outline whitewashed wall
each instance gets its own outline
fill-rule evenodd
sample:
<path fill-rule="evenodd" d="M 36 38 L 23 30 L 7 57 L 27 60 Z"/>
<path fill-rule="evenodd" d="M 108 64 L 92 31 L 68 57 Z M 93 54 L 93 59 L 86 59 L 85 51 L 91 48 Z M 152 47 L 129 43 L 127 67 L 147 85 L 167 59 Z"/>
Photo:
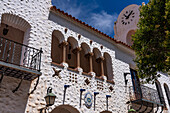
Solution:
<path fill-rule="evenodd" d="M 24 90 L 28 88 L 33 89 L 36 80 L 32 81 L 31 86 L 29 88 L 30 83 L 24 82 L 21 87 L 17 92 L 13 94 L 10 87 L 16 84 L 14 79 L 6 76 L 1 84 L 3 88 L 0 88 L 0 111 L 4 111 L 2 113 L 38 113 L 38 109 L 45 107 L 45 103 L 44 96 L 46 95 L 46 91 L 49 86 L 53 88 L 53 93 L 57 96 L 56 101 L 54 105 L 48 109 L 51 111 L 57 106 L 62 105 L 63 99 L 63 95 L 64 85 L 67 84 L 71 85 L 71 87 L 67 89 L 66 98 L 65 104 L 68 104 L 74 107 L 81 113 L 98 113 L 102 111 L 106 110 L 106 94 L 113 96 L 109 100 L 109 111 L 112 111 L 114 113 L 126 113 L 128 105 L 126 103 L 129 99 L 128 89 L 125 86 L 123 72 L 129 72 L 130 65 L 134 65 L 133 60 L 132 62 L 133 56 L 121 50 L 115 45 L 103 39 L 107 37 L 100 36 L 97 34 L 90 32 L 82 27 L 79 26 L 70 21 L 65 20 L 65 19 L 54 14 L 49 12 L 49 9 L 51 5 L 49 0 L 29 0 L 25 1 L 17 0 L 0 0 L 0 18 L 3 13 L 10 13 L 21 17 L 27 21 L 31 25 L 30 36 L 26 43 L 30 46 L 34 47 L 38 49 L 42 47 L 43 50 L 41 70 L 42 74 L 36 91 L 28 97 Z M 77 73 L 67 70 L 67 68 L 62 68 L 51 64 L 52 61 L 51 56 L 51 45 L 52 33 L 54 30 L 58 30 L 62 32 L 66 41 L 69 36 L 74 37 L 78 41 L 79 45 L 84 42 L 88 44 L 91 48 L 91 50 L 96 47 L 103 53 L 105 52 L 109 53 L 112 59 L 112 64 L 114 76 L 115 85 L 95 79 L 95 74 L 92 78 L 81 74 L 81 72 Z M 82 108 L 79 108 L 79 102 L 80 88 L 84 88 L 88 91 L 92 93 L 92 95 L 94 91 L 101 93 L 96 97 L 96 110 L 94 111 L 92 105 L 92 109 L 88 109 L 83 105 L 84 101 L 82 99 Z M 62 71 L 60 75 L 61 79 L 57 77 L 51 77 L 54 73 L 52 68 L 61 69 Z M 161 77 L 161 83 L 166 82 L 170 86 L 168 82 L 169 78 L 167 77 Z M 100 85 L 97 85 L 97 80 L 101 84 L 103 84 L 103 90 L 96 89 Z M 84 80 L 88 78 L 90 82 L 89 86 L 85 84 Z M 131 85 L 131 77 L 127 76 L 129 80 L 128 85 Z M 17 101 L 18 105 L 16 104 L 8 104 L 5 100 L 11 103 L 15 103 Z M 113 87 L 113 91 L 108 90 L 111 85 Z M 69 29 L 67 33 L 64 32 L 65 28 Z M 78 40 L 78 37 L 79 33 L 82 39 Z M 73 82 L 72 76 L 77 76 L 77 78 L 75 77 Z M 94 41 L 90 46 L 90 40 Z M 101 51 L 100 46 L 104 46 Z M 3 87 L 4 84 L 9 84 L 5 86 L 7 87 Z M 23 96 L 24 99 L 19 98 Z M 4 92 L 7 91 L 8 95 Z M 19 92 L 22 96 L 18 95 Z M 8 108 L 14 108 L 12 109 L 6 109 Z M 7 83 L 11 81 L 10 84 Z M 77 84 L 75 81 L 76 78 Z M 71 80 L 71 82 L 68 81 Z"/>

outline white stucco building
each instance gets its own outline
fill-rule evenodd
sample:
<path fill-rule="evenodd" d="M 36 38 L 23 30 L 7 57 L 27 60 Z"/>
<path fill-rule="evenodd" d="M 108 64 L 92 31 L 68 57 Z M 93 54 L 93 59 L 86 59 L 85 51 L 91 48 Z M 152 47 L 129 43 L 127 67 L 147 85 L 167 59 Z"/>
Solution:
<path fill-rule="evenodd" d="M 39 113 L 46 105 L 44 97 L 46 96 L 48 87 L 52 88 L 52 93 L 56 95 L 54 105 L 48 107 L 46 111 L 50 113 L 127 113 L 130 107 L 131 106 L 139 112 L 162 112 L 166 113 L 170 112 L 170 94 L 169 90 L 170 84 L 170 79 L 167 75 L 162 73 L 156 84 L 150 85 L 139 85 L 137 77 L 135 73 L 136 66 L 133 60 L 135 56 L 135 52 L 131 48 L 131 35 L 134 34 L 139 17 L 138 5 L 133 5 L 127 6 L 120 14 L 114 27 L 115 36 L 114 39 L 94 28 L 64 12 L 51 5 L 51 0 L 1 0 L 0 3 L 0 81 L 0 113 Z M 44 108 L 41 112 L 45 112 Z M 163 109 L 160 108 L 164 105 Z"/>

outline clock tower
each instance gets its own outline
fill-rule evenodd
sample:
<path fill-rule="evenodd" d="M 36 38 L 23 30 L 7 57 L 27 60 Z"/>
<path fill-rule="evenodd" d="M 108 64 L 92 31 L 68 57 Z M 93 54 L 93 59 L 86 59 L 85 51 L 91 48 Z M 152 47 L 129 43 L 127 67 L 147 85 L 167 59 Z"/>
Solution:
<path fill-rule="evenodd" d="M 137 28 L 137 24 L 139 20 L 139 7 L 140 6 L 133 4 L 131 5 L 130 5 L 123 9 L 119 15 L 117 21 L 115 22 L 114 29 L 115 36 L 113 37 L 117 40 L 119 40 L 129 45 L 130 47 L 133 43 L 131 37 L 134 33 L 135 35 L 135 31 Z"/>

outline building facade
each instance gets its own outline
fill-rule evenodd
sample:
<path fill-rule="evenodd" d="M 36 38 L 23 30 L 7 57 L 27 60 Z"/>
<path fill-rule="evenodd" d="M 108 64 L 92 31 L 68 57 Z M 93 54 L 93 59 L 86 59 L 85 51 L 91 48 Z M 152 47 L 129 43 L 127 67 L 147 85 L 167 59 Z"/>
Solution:
<path fill-rule="evenodd" d="M 0 51 L 0 102 L 0 113 L 37 113 L 46 111 L 50 113 L 127 113 L 130 108 L 131 107 L 137 110 L 137 112 L 160 112 L 162 111 L 166 113 L 170 112 L 169 108 L 170 104 L 170 96 L 169 92 L 170 82 L 168 75 L 161 73 L 161 76 L 156 83 L 152 85 L 150 84 L 140 85 L 135 71 L 136 67 L 133 61 L 135 57 L 135 53 L 130 47 L 133 42 L 131 40 L 131 35 L 134 34 L 139 17 L 138 5 L 131 5 L 125 8 L 120 14 L 114 28 L 115 33 L 115 37 L 114 39 L 92 27 L 51 5 L 51 0 L 2 0 L 0 3 Z M 52 88 L 52 92 L 57 96 L 53 105 L 46 108 L 45 96 L 46 96 L 48 87 Z"/>

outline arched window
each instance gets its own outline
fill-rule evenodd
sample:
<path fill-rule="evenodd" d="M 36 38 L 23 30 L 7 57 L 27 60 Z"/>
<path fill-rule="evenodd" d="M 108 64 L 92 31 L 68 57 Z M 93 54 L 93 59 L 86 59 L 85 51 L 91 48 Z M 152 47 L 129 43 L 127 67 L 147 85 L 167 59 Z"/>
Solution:
<path fill-rule="evenodd" d="M 90 48 L 86 43 L 82 43 L 81 45 L 82 51 L 80 53 L 80 66 L 83 70 L 83 72 L 88 73 L 90 70 L 90 63 L 89 58 L 87 54 L 90 52 Z"/>
<path fill-rule="evenodd" d="M 52 41 L 51 50 L 51 54 L 52 62 L 58 63 L 58 64 L 62 63 L 62 58 L 63 56 L 62 51 L 62 47 L 58 45 L 64 40 L 64 37 L 60 31 L 55 30 L 54 32 L 53 30 L 52 37 Z"/>
<path fill-rule="evenodd" d="M 68 45 L 66 49 L 66 62 L 68 63 L 69 67 L 70 68 L 74 69 L 78 66 L 76 65 L 77 63 L 77 56 L 75 52 L 74 54 L 74 50 L 78 47 L 78 43 L 76 39 L 72 37 L 69 37 L 67 41 L 68 43 Z"/>
<path fill-rule="evenodd" d="M 126 41 L 128 45 L 132 46 L 133 42 L 132 39 L 132 35 L 136 34 L 135 33 L 135 31 L 134 30 L 130 30 L 127 35 L 126 37 Z"/>
<path fill-rule="evenodd" d="M 163 94 L 160 82 L 158 81 L 155 82 L 158 93 L 161 105 L 162 104 L 164 104 L 164 106 L 166 106 Z"/>
<path fill-rule="evenodd" d="M 113 75 L 112 62 L 110 55 L 108 53 L 104 53 L 104 75 L 107 76 L 107 80 L 113 80 Z"/>
<path fill-rule="evenodd" d="M 170 93 L 168 85 L 164 83 L 164 87 L 167 98 L 169 106 L 170 106 Z"/>
<path fill-rule="evenodd" d="M 100 62 L 97 62 L 97 59 L 101 56 L 101 52 L 96 48 L 94 48 L 93 51 L 94 54 L 92 59 L 93 63 L 92 62 L 93 66 L 93 70 L 96 74 L 96 76 L 100 77 L 101 75 L 101 66 Z"/>

